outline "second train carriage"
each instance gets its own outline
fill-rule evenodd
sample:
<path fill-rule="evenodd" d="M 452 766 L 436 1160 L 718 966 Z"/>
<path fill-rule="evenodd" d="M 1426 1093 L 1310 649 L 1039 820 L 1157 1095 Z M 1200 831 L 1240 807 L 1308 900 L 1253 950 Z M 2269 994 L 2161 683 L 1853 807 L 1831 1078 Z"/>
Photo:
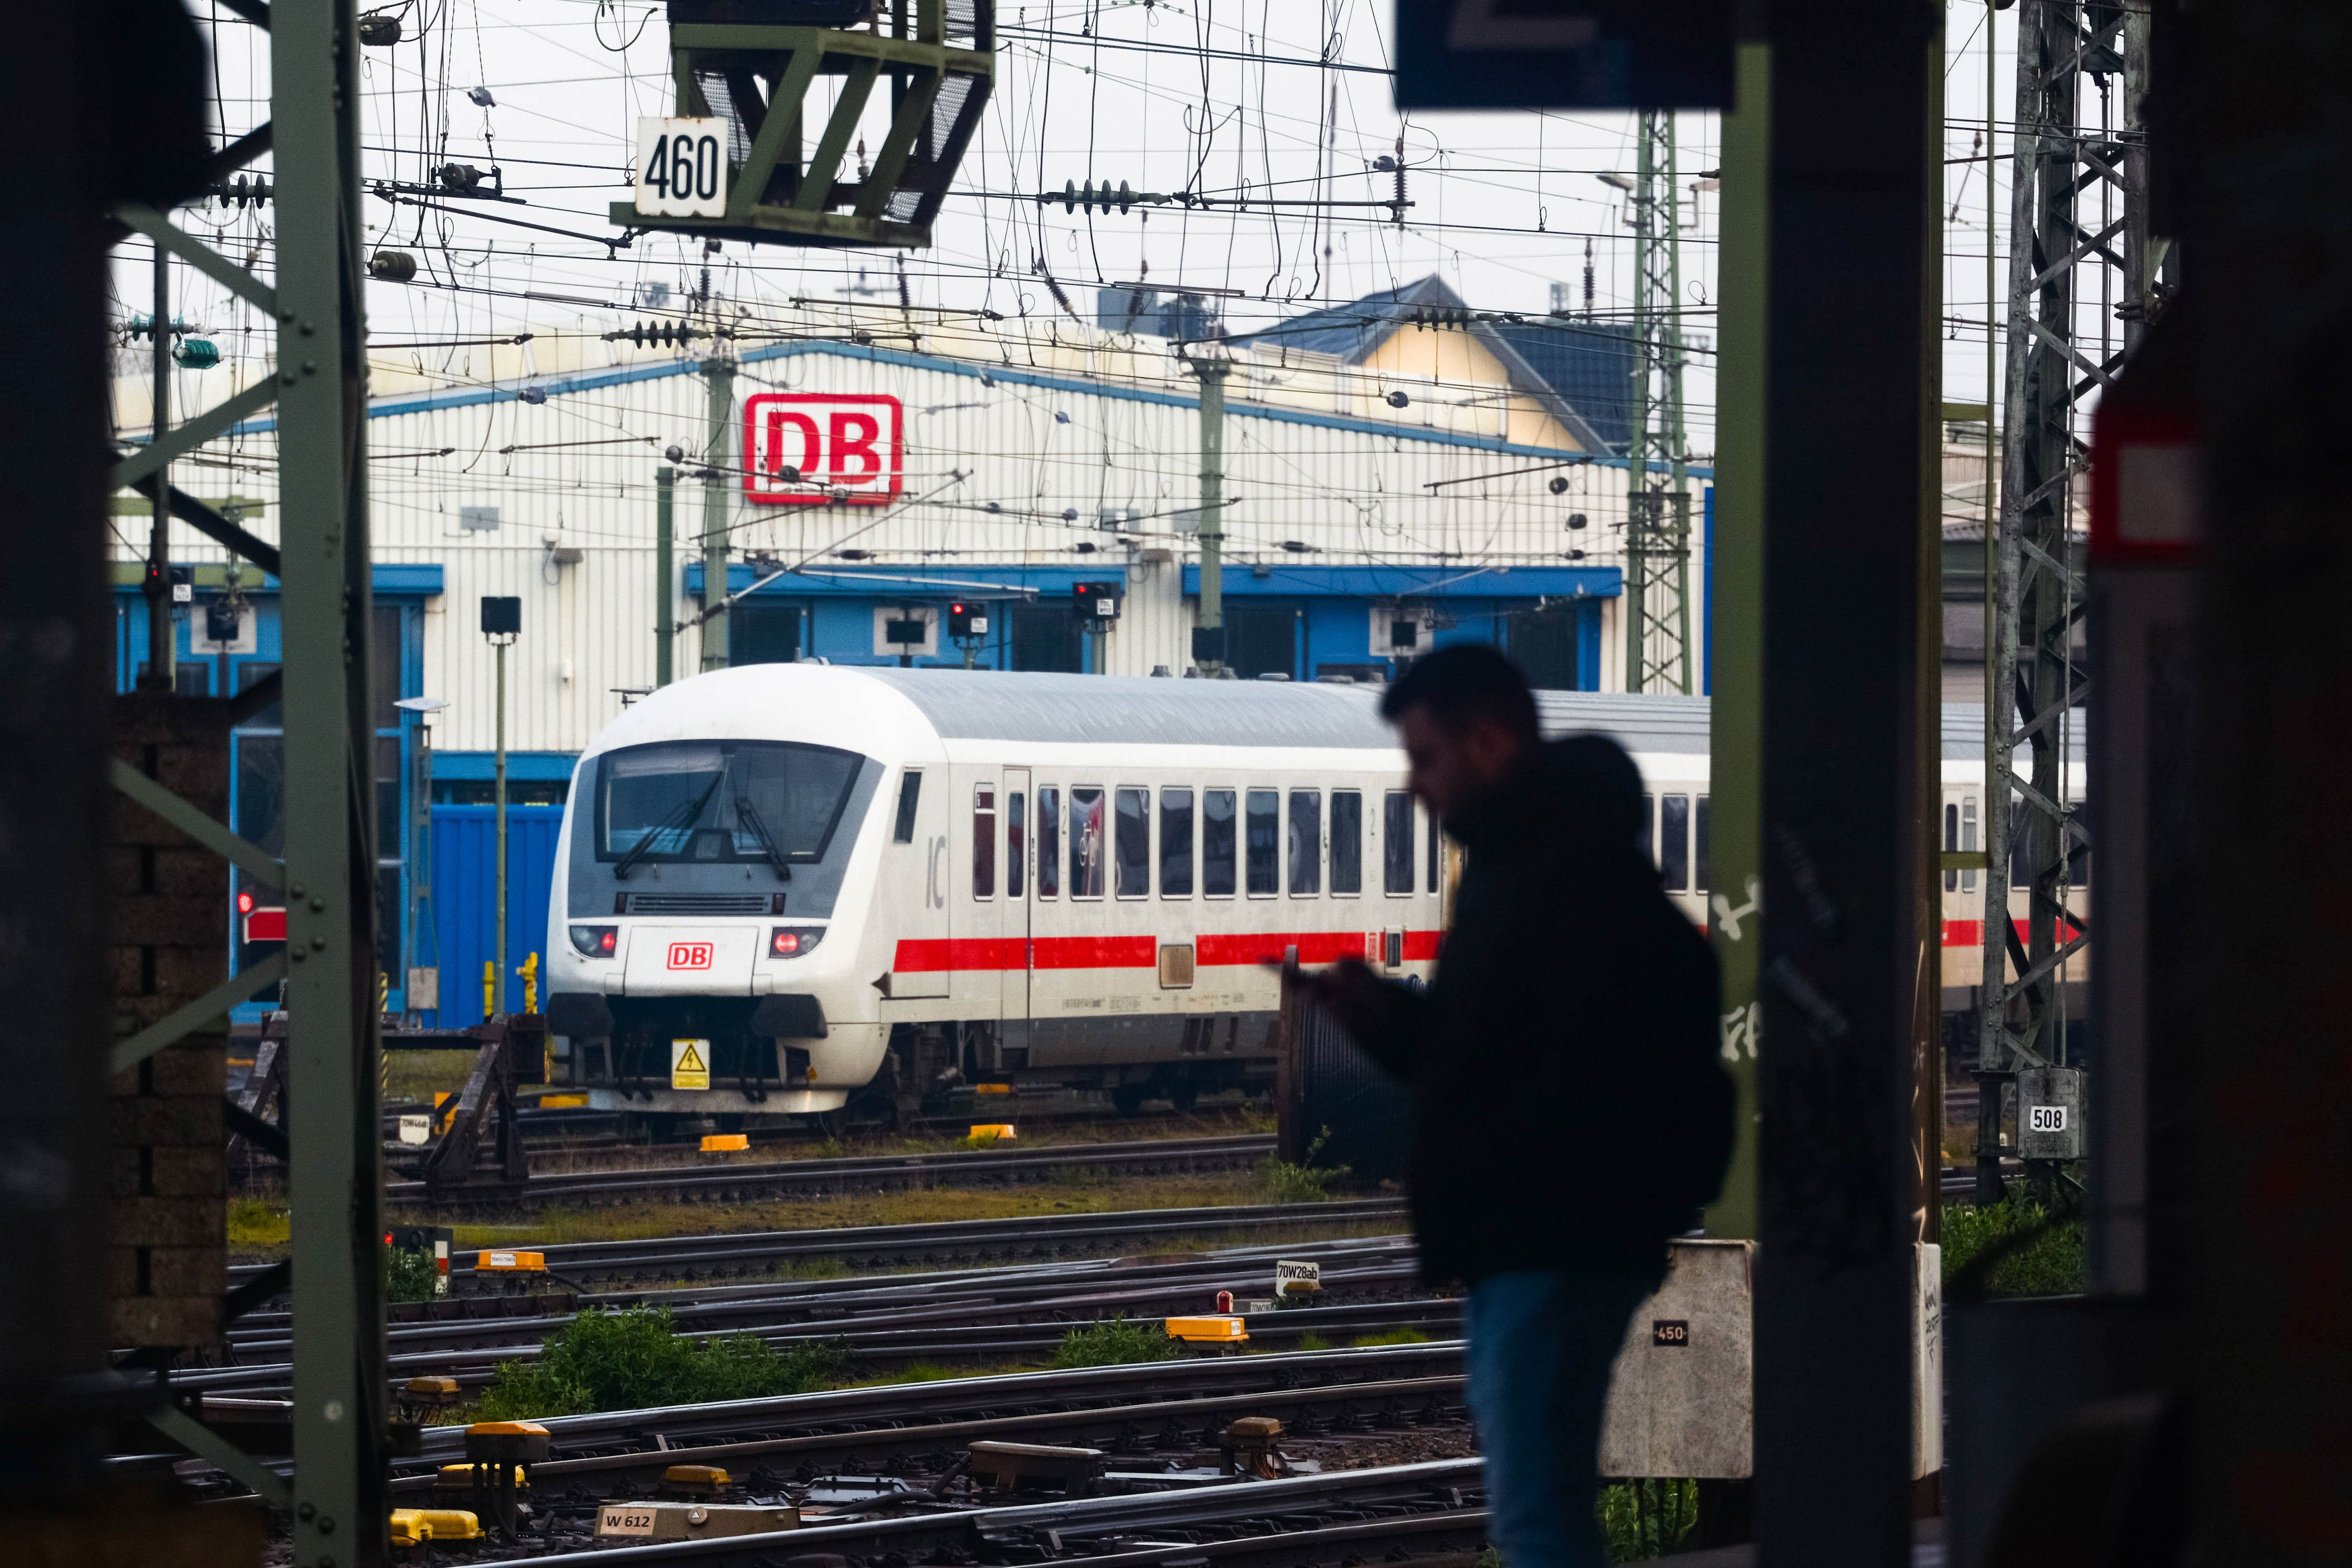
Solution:
<path fill-rule="evenodd" d="M 799 663 L 716 671 L 666 689 L 627 710 L 579 762 L 564 821 L 551 900 L 549 1010 L 565 1078 L 600 1109 L 732 1119 L 828 1112 L 876 1079 L 907 1096 L 953 1081 L 1045 1082 L 1108 1089 L 1122 1107 L 1270 1081 L 1278 992 L 1263 963 L 1294 951 L 1309 964 L 1356 952 L 1395 976 L 1429 973 L 1444 923 L 1446 858 L 1426 816 L 1403 793 L 1404 762 L 1368 687 L 827 667 Z M 1704 699 L 1538 693 L 1547 733 L 1599 729 L 1627 745 L 1649 786 L 1647 847 L 1668 891 L 1696 922 L 1709 921 L 1708 706 Z M 1944 803 L 1948 848 L 1975 847 L 1981 710 L 1954 707 L 1945 713 Z M 1982 921 L 1975 873 L 1946 873 L 1943 977 L 1948 1006 L 1961 1009 L 1979 972 Z M 1727 889 L 1727 911 L 1745 913 L 1751 893 Z"/>

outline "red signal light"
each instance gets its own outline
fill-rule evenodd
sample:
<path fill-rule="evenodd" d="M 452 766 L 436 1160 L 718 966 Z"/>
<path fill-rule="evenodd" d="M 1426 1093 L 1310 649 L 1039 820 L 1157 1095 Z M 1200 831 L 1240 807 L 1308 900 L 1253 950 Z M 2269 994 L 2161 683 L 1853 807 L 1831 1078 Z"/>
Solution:
<path fill-rule="evenodd" d="M 774 933 L 772 941 L 772 951 L 779 955 L 794 955 L 800 951 L 801 940 L 799 933 L 792 931 L 781 930 Z"/>
<path fill-rule="evenodd" d="M 236 900 L 236 909 L 239 915 L 249 914 L 254 910 L 256 901 L 250 891 L 239 891 Z"/>

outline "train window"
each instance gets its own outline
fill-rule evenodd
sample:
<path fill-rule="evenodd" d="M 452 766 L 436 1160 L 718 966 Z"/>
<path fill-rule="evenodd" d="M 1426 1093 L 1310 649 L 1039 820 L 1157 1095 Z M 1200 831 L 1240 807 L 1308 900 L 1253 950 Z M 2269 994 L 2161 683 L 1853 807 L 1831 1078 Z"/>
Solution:
<path fill-rule="evenodd" d="M 1414 832 L 1415 816 L 1410 793 L 1395 790 L 1385 794 L 1382 827 L 1384 889 L 1390 895 L 1410 895 L 1413 890 L 1414 870 Z"/>
<path fill-rule="evenodd" d="M 1070 891 L 1073 898 L 1100 899 L 1103 895 L 1105 878 L 1104 851 L 1103 790 L 1099 787 L 1073 787 L 1070 792 L 1069 830 L 1070 848 Z"/>
<path fill-rule="evenodd" d="M 1638 838 L 1638 847 L 1643 858 L 1651 859 L 1654 867 L 1657 861 L 1654 827 L 1656 808 L 1655 796 L 1644 793 L 1643 799 L 1643 809 Z"/>
<path fill-rule="evenodd" d="M 605 753 L 597 763 L 595 856 L 625 877 L 641 863 L 725 862 L 773 867 L 781 873 L 788 863 L 822 860 L 850 798 L 863 759 L 852 752 L 797 743 L 728 740 L 653 742 Z"/>
<path fill-rule="evenodd" d="M 1944 808 L 1944 848 L 1947 853 L 1957 853 L 1959 848 L 1960 822 L 1958 805 L 1948 802 Z M 1957 868 L 1948 868 L 1944 872 L 1944 888 L 1947 892 L 1958 891 L 1959 874 Z"/>
<path fill-rule="evenodd" d="M 976 785 L 974 796 L 972 838 L 972 896 L 976 900 L 993 898 L 995 889 L 996 818 L 995 788 L 992 785 Z"/>
<path fill-rule="evenodd" d="M 1978 835 L 1978 802 L 1976 796 L 1963 796 L 1961 810 L 1961 833 L 1960 848 L 1965 852 L 1974 852 L 1979 848 Z M 1974 893 L 1978 887 L 1977 872 L 1972 868 L 1961 872 L 1961 891 Z"/>
<path fill-rule="evenodd" d="M 1150 791 L 1139 788 L 1120 788 L 1115 792 L 1116 817 L 1117 896 L 1122 898 L 1146 898 L 1150 891 L 1149 800 Z"/>
<path fill-rule="evenodd" d="M 1440 890 L 1441 865 L 1442 859 L 1441 833 L 1433 818 L 1424 816 L 1421 819 L 1430 821 L 1430 826 L 1425 830 L 1427 845 L 1426 864 L 1426 890 L 1433 895 Z"/>
<path fill-rule="evenodd" d="M 1703 893 L 1710 889 L 1710 795 L 1699 795 L 1696 800 L 1694 868 L 1694 890 Z"/>
<path fill-rule="evenodd" d="M 1293 897 L 1316 896 L 1322 890 L 1322 793 L 1316 790 L 1295 790 L 1290 793 L 1288 822 L 1289 892 Z"/>
<path fill-rule="evenodd" d="M 1026 799 L 1023 792 L 1008 792 L 1006 806 L 1006 872 L 1008 898 L 1016 899 L 1024 896 L 1024 870 L 1026 860 Z"/>
<path fill-rule="evenodd" d="M 1037 791 L 1037 846 L 1036 896 L 1042 900 L 1058 897 L 1060 881 L 1060 789 L 1055 786 L 1040 786 Z"/>
<path fill-rule="evenodd" d="M 2092 851 L 2086 836 L 2088 829 L 2086 803 L 2078 800 L 2070 804 L 2070 827 L 2067 834 L 2068 852 L 2068 882 L 2074 889 L 2082 889 L 2090 887 Z M 2084 832 L 2080 836 L 2073 830 L 2079 826 Z"/>
<path fill-rule="evenodd" d="M 2025 889 L 2031 887 L 2030 849 L 2028 827 L 2021 800 L 2012 799 L 2011 813 L 2011 886 L 2014 889 Z"/>
<path fill-rule="evenodd" d="M 1160 796 L 1160 884 L 1162 898 L 1190 898 L 1193 889 L 1194 844 L 1193 816 L 1193 792 L 1188 788 L 1161 789 Z"/>
<path fill-rule="evenodd" d="M 1664 889 L 1675 893 L 1687 891 L 1689 883 L 1689 812 L 1690 797 L 1685 795 L 1667 795 L 1661 797 L 1661 868 Z"/>
<path fill-rule="evenodd" d="M 1362 879 L 1362 796 L 1359 791 L 1334 791 L 1331 800 L 1330 837 L 1330 891 L 1336 895 L 1354 895 L 1360 892 Z"/>
<path fill-rule="evenodd" d="M 1280 796 L 1274 790 L 1247 791 L 1245 828 L 1247 891 L 1254 896 L 1273 896 L 1278 889 L 1278 870 Z"/>
<path fill-rule="evenodd" d="M 1213 789 L 1202 792 L 1202 892 L 1205 897 L 1232 897 L 1237 889 L 1236 791 Z"/>
<path fill-rule="evenodd" d="M 897 843 L 906 844 L 913 841 L 922 775 L 919 771 L 908 771 L 903 776 L 898 802 L 893 840 Z"/>

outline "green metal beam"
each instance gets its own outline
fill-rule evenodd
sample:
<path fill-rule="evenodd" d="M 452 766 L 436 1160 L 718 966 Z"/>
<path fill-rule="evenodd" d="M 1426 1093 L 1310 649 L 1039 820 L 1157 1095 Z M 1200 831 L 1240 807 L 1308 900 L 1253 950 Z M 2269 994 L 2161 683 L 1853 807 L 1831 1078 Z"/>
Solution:
<path fill-rule="evenodd" d="M 383 1311 L 381 1290 L 382 1134 L 379 1122 L 374 846 L 369 699 L 372 595 L 365 464 L 364 261 L 357 116 L 361 88 L 353 0 L 276 0 L 269 36 L 277 195 L 278 413 L 288 960 L 289 1160 L 294 1297 L 302 1303 L 292 1331 L 293 1515 L 291 1568 L 377 1568 L 388 1558 Z"/>
<path fill-rule="evenodd" d="M 278 398 L 278 378 L 259 380 L 208 409 L 179 424 L 116 462 L 107 482 L 114 489 L 131 489 L 152 474 L 266 408 Z"/>
<path fill-rule="evenodd" d="M 286 867 L 279 859 L 228 829 L 118 757 L 110 762 L 110 782 L 118 791 L 202 845 L 272 886 L 283 886 Z"/>
<path fill-rule="evenodd" d="M 114 216 L 120 222 L 185 260 L 212 279 L 271 315 L 277 314 L 276 291 L 152 209 L 138 204 L 125 204 L 117 207 Z"/>
<path fill-rule="evenodd" d="M 283 979 L 289 967 L 285 954 L 281 952 L 249 968 L 246 968 L 209 992 L 128 1038 L 118 1042 L 110 1052 L 109 1071 L 119 1074 L 182 1039 Z"/>
<path fill-rule="evenodd" d="M 1710 929 L 1722 981 L 1721 1054 L 1737 1087 L 1738 1110 L 1734 1152 L 1722 1194 L 1705 1216 L 1708 1237 L 1752 1239 L 1758 1237 L 1759 1054 L 1759 956 L 1761 931 L 1763 574 L 1770 95 L 1769 46 L 1751 41 L 1737 51 L 1737 109 L 1725 116 L 1722 128 L 1719 355 L 1714 574 L 1705 631 L 1711 675 Z"/>
<path fill-rule="evenodd" d="M 292 1511 L 294 1493 L 289 1482 L 219 1434 L 199 1423 L 176 1405 L 166 1405 L 148 1413 L 149 1424 L 226 1475 L 250 1488 L 265 1503 L 280 1511 Z"/>

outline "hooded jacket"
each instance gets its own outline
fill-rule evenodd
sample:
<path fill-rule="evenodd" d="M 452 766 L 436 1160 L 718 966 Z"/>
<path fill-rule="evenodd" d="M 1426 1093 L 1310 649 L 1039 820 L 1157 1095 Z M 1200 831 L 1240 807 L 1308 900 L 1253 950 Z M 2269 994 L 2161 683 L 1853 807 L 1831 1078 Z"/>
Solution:
<path fill-rule="evenodd" d="M 1719 982 L 1707 941 L 1669 900 L 1637 841 L 1643 806 L 1639 772 L 1612 741 L 1581 735 L 1542 746 L 1531 764 L 1444 826 L 1468 857 L 1433 984 L 1423 994 L 1391 985 L 1381 1021 L 1360 1044 L 1415 1090 L 1416 1129 L 1409 1186 L 1425 1274 L 1471 1284 L 1506 1270 L 1582 1265 L 1659 1268 L 1668 1237 L 1688 1230 L 1720 1187 L 1731 1148 L 1735 1096 L 1718 1053 Z"/>

